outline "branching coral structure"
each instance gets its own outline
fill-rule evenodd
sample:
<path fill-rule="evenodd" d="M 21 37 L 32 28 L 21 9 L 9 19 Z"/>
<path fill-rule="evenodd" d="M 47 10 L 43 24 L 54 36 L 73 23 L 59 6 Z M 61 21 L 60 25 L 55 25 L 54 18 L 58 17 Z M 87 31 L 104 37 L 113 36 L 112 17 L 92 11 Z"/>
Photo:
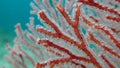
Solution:
<path fill-rule="evenodd" d="M 33 9 L 34 10 L 30 13 L 33 14 L 37 15 L 41 24 L 36 26 L 36 29 L 34 23 L 34 19 L 32 16 L 30 19 L 30 23 L 27 24 L 28 28 L 28 30 L 23 31 L 19 23 L 16 26 L 16 30 L 17 36 L 14 41 L 15 43 L 14 47 L 7 46 L 8 50 L 10 51 L 10 55 L 5 56 L 5 57 L 11 65 L 14 68 L 120 68 L 120 17 L 119 0 L 68 0 L 33 0 L 35 1 L 30 3 L 30 4 Z M 118 7 L 115 6 L 117 5 Z"/>

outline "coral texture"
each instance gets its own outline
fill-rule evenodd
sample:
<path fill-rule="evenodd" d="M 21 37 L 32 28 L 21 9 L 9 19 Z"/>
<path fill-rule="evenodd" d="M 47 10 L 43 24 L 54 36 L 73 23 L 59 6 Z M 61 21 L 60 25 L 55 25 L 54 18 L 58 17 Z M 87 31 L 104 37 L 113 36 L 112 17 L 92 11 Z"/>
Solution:
<path fill-rule="evenodd" d="M 33 14 L 37 15 L 40 22 L 35 28 L 34 22 L 34 18 L 32 16 L 30 19 L 30 23 L 27 24 L 28 28 L 28 30 L 22 30 L 19 23 L 16 26 L 16 30 L 17 36 L 14 42 L 16 42 L 15 43 L 14 47 L 7 46 L 8 50 L 10 51 L 10 55 L 7 55 L 6 58 L 13 68 L 65 68 L 120 68 L 120 17 L 119 0 L 34 0 L 34 1 L 30 3 L 30 4 L 33 9 L 34 10 L 30 13 Z"/>

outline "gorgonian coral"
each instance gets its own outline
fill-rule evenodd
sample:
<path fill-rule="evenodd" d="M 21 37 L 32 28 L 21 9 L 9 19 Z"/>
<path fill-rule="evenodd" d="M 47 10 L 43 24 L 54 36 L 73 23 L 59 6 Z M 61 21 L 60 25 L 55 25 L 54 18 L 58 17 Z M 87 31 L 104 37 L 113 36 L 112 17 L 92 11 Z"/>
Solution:
<path fill-rule="evenodd" d="M 37 15 L 41 24 L 36 26 L 36 30 L 34 27 L 34 17 L 30 18 L 30 23 L 26 25 L 28 26 L 29 30 L 23 31 L 20 26 L 20 24 L 16 24 L 16 30 L 17 36 L 15 40 L 15 44 L 13 48 L 7 47 L 10 51 L 10 55 L 6 56 L 6 60 L 7 58 L 9 62 L 14 68 L 34 68 L 32 67 L 39 68 L 90 68 L 119 68 L 120 66 L 120 38 L 119 34 L 120 30 L 120 18 L 119 5 L 119 1 L 111 0 L 105 0 L 107 1 L 99 0 L 48 0 L 33 0 L 35 1 L 30 4 L 34 10 L 30 13 Z"/>

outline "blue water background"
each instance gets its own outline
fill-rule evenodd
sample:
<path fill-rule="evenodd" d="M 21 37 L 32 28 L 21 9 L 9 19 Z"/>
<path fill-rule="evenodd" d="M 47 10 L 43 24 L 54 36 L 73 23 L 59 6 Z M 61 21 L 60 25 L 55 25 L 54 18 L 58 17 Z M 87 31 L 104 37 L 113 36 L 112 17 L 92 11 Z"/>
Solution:
<path fill-rule="evenodd" d="M 10 43 L 12 46 L 13 40 L 15 37 L 16 36 L 15 31 L 15 27 L 14 27 L 18 22 L 21 23 L 23 29 L 26 28 L 25 25 L 25 23 L 29 22 L 30 12 L 31 8 L 30 6 L 30 2 L 33 0 L 0 0 L 0 67 L 6 64 L 4 57 L 4 56 L 7 52 L 7 48 L 6 50 L 5 45 L 6 43 Z"/>

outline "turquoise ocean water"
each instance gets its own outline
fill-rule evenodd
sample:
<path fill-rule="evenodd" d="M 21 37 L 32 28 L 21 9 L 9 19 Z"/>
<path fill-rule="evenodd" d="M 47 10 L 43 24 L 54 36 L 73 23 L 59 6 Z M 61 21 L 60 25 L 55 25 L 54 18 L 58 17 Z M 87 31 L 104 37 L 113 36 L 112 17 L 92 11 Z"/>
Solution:
<path fill-rule="evenodd" d="M 15 33 L 15 26 L 14 28 L 15 24 L 17 24 L 19 21 L 24 29 L 25 27 L 25 23 L 29 22 L 30 12 L 30 8 L 31 10 L 29 3 L 30 5 L 31 0 L 0 0 L 0 67 L 6 64 L 7 64 L 4 58 L 4 55 L 8 53 L 6 48 L 5 47 L 6 43 L 10 43 L 12 46 L 13 42 L 13 38 L 14 39 L 16 34 Z"/>

